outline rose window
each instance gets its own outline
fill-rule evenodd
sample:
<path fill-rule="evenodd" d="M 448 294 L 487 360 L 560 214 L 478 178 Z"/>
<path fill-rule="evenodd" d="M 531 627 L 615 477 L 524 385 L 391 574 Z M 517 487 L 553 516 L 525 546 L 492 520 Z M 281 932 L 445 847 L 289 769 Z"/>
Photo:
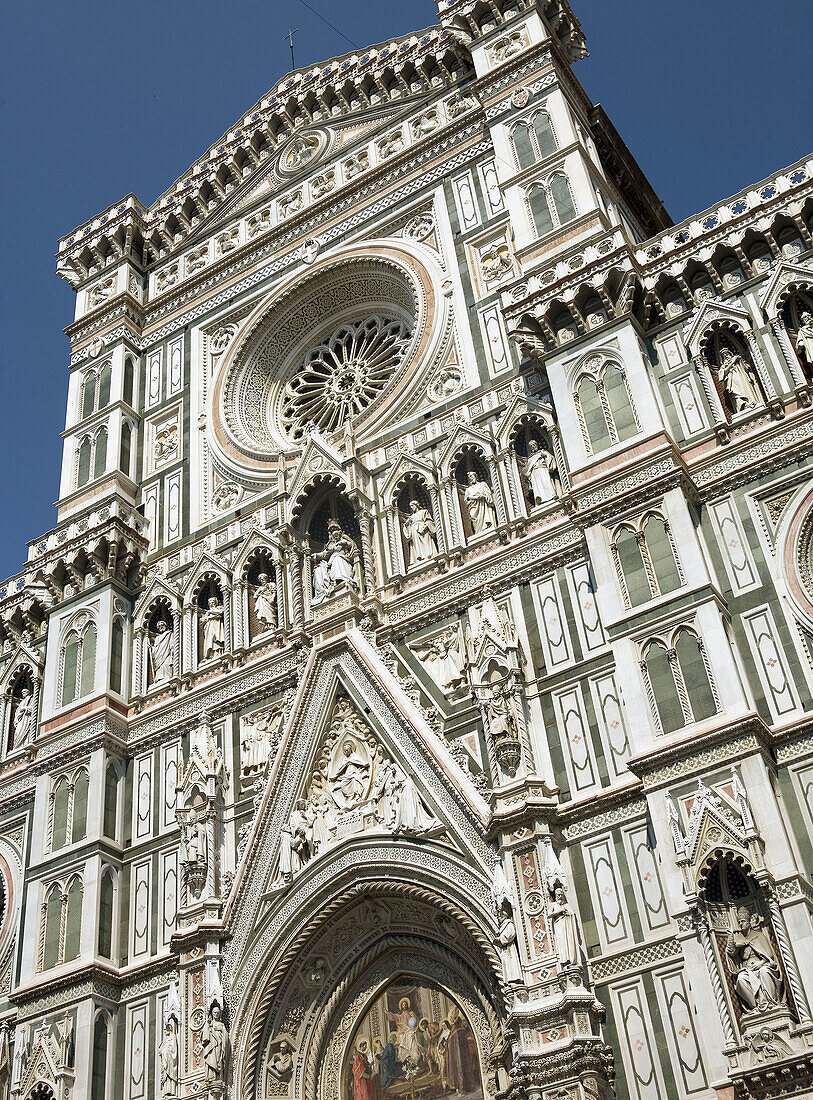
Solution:
<path fill-rule="evenodd" d="M 293 439 L 301 438 L 310 423 L 324 432 L 331 432 L 339 428 L 349 419 L 363 413 L 382 391 L 397 371 L 412 337 L 411 329 L 404 320 L 374 314 L 355 323 L 346 323 L 337 328 L 318 346 L 309 350 L 299 370 L 286 384 L 281 409 L 281 417 L 285 432 Z"/>

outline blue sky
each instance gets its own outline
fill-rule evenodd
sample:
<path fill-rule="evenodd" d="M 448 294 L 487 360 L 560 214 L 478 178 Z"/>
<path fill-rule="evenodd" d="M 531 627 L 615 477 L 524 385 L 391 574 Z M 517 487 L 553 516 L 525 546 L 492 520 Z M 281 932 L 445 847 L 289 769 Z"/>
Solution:
<path fill-rule="evenodd" d="M 5 169 L 0 176 L 0 517 L 0 578 L 16 573 L 25 561 L 26 543 L 55 525 L 69 348 L 62 330 L 73 318 L 73 292 L 53 274 L 57 239 L 130 191 L 149 204 L 291 66 L 285 31 L 294 26 L 298 65 L 305 65 L 435 23 L 434 2 L 364 4 L 341 0 L 229 0 L 143 0 L 139 3 L 35 0 L 7 6 L 0 48 L 0 122 Z M 602 103 L 676 221 L 681 220 L 813 151 L 813 99 L 808 90 L 813 26 L 813 4 L 801 0 L 644 2 L 629 0 L 572 0 L 592 53 L 575 71 L 594 101 Z"/>

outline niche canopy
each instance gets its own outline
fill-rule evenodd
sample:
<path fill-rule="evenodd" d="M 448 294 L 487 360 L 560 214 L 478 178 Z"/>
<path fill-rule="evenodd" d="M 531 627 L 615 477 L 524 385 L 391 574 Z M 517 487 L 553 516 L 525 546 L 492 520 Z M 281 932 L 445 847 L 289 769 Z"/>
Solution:
<path fill-rule="evenodd" d="M 328 259 L 254 310 L 241 337 L 223 358 L 215 381 L 210 427 L 214 450 L 234 469 L 254 473 L 270 466 L 273 456 L 302 442 L 310 424 L 327 436 L 343 431 L 352 419 L 354 431 L 361 435 L 373 420 L 371 414 L 412 388 L 432 354 L 443 327 L 436 315 L 436 277 L 404 247 L 383 244 Z"/>

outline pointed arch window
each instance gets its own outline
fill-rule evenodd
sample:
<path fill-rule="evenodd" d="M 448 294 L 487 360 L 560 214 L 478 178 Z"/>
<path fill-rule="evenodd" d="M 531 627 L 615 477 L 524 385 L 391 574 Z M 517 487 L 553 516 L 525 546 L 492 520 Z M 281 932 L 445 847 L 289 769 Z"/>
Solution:
<path fill-rule="evenodd" d="M 555 229 L 561 227 L 575 219 L 577 213 L 573 196 L 568 179 L 564 172 L 558 170 L 549 179 L 535 182 L 529 189 L 526 196 L 537 236 L 541 237 Z"/>
<path fill-rule="evenodd" d="M 134 363 L 132 357 L 128 356 L 125 359 L 123 381 L 123 399 L 129 406 L 133 407 L 134 387 L 134 376 L 135 372 Z"/>
<path fill-rule="evenodd" d="M 547 190 L 541 183 L 532 187 L 528 194 L 528 198 L 532 219 L 537 236 L 541 237 L 551 232 L 554 226 L 549 203 Z"/>
<path fill-rule="evenodd" d="M 100 477 L 104 474 L 107 464 L 107 448 L 108 436 L 107 429 L 102 427 L 96 435 L 95 444 L 94 471 L 94 480 Z"/>
<path fill-rule="evenodd" d="M 90 476 L 93 445 L 90 438 L 86 437 L 80 442 L 78 454 L 77 475 L 77 487 L 81 487 L 88 483 Z"/>
<path fill-rule="evenodd" d="M 534 132 L 539 150 L 540 154 L 543 158 L 556 151 L 557 145 L 549 114 L 545 110 L 537 112 L 534 116 L 533 121 Z"/>
<path fill-rule="evenodd" d="M 683 581 L 668 526 L 663 517 L 657 514 L 650 514 L 639 527 L 623 526 L 616 533 L 612 546 L 626 606 L 634 607 L 681 587 Z"/>
<path fill-rule="evenodd" d="M 639 429 L 627 384 L 625 373 L 616 365 L 607 362 L 597 375 L 584 374 L 577 381 L 575 391 L 575 401 L 585 443 L 589 452 L 595 454 L 608 447 L 636 435 Z"/>
<path fill-rule="evenodd" d="M 132 429 L 128 421 L 123 421 L 121 429 L 121 434 L 119 458 L 119 469 L 130 477 L 131 463 Z"/>
<path fill-rule="evenodd" d="M 98 954 L 103 957 L 109 959 L 113 958 L 112 942 L 113 938 L 114 879 L 113 872 L 108 869 L 103 872 L 100 886 L 99 905 Z"/>
<path fill-rule="evenodd" d="M 105 774 L 103 830 L 105 836 L 115 840 L 117 835 L 118 787 L 118 777 L 115 765 L 111 763 L 107 768 Z"/>
<path fill-rule="evenodd" d="M 67 845 L 70 795 L 68 782 L 67 778 L 61 778 L 55 784 L 52 795 L 52 807 L 51 850 L 56 851 Z"/>
<path fill-rule="evenodd" d="M 49 969 L 57 965 L 60 960 L 60 948 L 63 899 L 60 884 L 54 883 L 48 891 L 44 907 L 42 940 L 43 946 L 42 954 L 41 969 Z"/>
<path fill-rule="evenodd" d="M 93 414 L 96 407 L 96 396 L 97 378 L 95 372 L 89 372 L 85 377 L 82 384 L 81 397 L 81 415 L 83 419 Z"/>
<path fill-rule="evenodd" d="M 511 131 L 511 140 L 517 165 L 521 170 L 527 168 L 556 151 L 557 144 L 550 118 L 546 110 L 540 110 L 535 113 L 530 123 L 523 121 L 517 123 Z"/>
<path fill-rule="evenodd" d="M 38 969 L 42 971 L 79 958 L 81 953 L 81 933 L 83 894 L 83 884 L 81 876 L 75 875 L 65 890 L 64 884 L 59 882 L 52 883 L 47 889 L 42 909 L 39 945 Z"/>
<path fill-rule="evenodd" d="M 111 653 L 110 686 L 113 691 L 121 695 L 122 688 L 123 672 L 124 627 L 121 619 L 117 618 L 113 623 L 111 630 Z"/>
<path fill-rule="evenodd" d="M 700 639 L 690 630 L 683 628 L 676 633 L 672 646 L 668 647 L 664 641 L 657 639 L 648 644 L 642 664 L 652 705 L 659 724 L 664 733 L 671 733 L 691 723 L 705 720 L 719 711 L 718 701 L 704 650 Z"/>
<path fill-rule="evenodd" d="M 100 367 L 89 370 L 85 375 L 82 383 L 80 404 L 82 420 L 97 411 L 110 405 L 112 382 L 112 363 L 108 360 Z"/>
<path fill-rule="evenodd" d="M 94 1026 L 93 1035 L 91 1082 L 91 1100 L 106 1100 L 107 1058 L 108 1036 L 108 1026 L 106 1018 L 100 1014 L 96 1019 Z"/>
<path fill-rule="evenodd" d="M 577 217 L 575 207 L 568 179 L 562 172 L 552 175 L 550 183 L 550 190 L 559 224 L 563 225 Z"/>
<path fill-rule="evenodd" d="M 514 127 L 511 133 L 511 138 L 518 167 L 524 169 L 536 163 L 536 152 L 528 123 L 521 122 Z"/>
<path fill-rule="evenodd" d="M 71 810 L 71 842 L 75 844 L 84 839 L 86 835 L 89 780 L 87 772 L 82 768 L 77 774 L 74 780 Z"/>
<path fill-rule="evenodd" d="M 62 681 L 60 695 L 61 705 L 65 706 L 92 693 L 95 686 L 95 674 L 97 633 L 94 623 L 87 623 L 81 635 L 75 630 L 69 634 L 64 644 L 62 667 Z"/>
<path fill-rule="evenodd" d="M 103 366 L 100 374 L 99 385 L 99 397 L 98 406 L 100 409 L 105 408 L 110 403 L 112 374 L 112 364 L 108 361 Z"/>
<path fill-rule="evenodd" d="M 81 929 L 83 888 L 81 879 L 77 877 L 72 880 L 67 892 L 66 899 L 64 952 L 63 961 L 69 962 L 79 958 L 81 947 Z"/>

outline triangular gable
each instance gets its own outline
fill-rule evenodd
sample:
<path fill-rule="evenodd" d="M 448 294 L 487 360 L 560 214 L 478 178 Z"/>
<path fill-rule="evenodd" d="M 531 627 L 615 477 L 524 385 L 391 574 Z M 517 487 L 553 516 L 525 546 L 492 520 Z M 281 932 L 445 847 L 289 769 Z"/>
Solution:
<path fill-rule="evenodd" d="M 746 310 L 716 300 L 705 300 L 697 311 L 694 317 L 684 330 L 684 344 L 693 356 L 700 352 L 701 339 L 710 325 L 728 321 L 743 331 L 749 330 L 752 326 L 751 318 Z"/>
<path fill-rule="evenodd" d="M 232 562 L 232 574 L 236 579 L 241 575 L 246 564 L 253 553 L 257 550 L 266 548 L 278 554 L 280 550 L 280 544 L 277 536 L 265 528 L 255 525 L 247 532 L 242 541 L 238 546 Z"/>
<path fill-rule="evenodd" d="M 184 585 L 184 595 L 187 596 L 191 594 L 202 577 L 208 573 L 215 573 L 226 586 L 230 583 L 230 572 L 223 562 L 214 556 L 207 550 L 198 558 L 190 575 Z"/>
<path fill-rule="evenodd" d="M 436 484 L 436 470 L 434 465 L 414 454 L 401 451 L 393 464 L 380 490 L 381 499 L 389 500 L 390 495 L 401 479 L 412 473 L 417 474 L 425 480 L 428 486 Z"/>
<path fill-rule="evenodd" d="M 6 688 L 22 666 L 28 666 L 34 674 L 42 670 L 44 663 L 43 659 L 23 642 L 18 641 L 0 678 L 0 686 Z"/>
<path fill-rule="evenodd" d="M 171 606 L 180 607 L 181 600 L 179 592 L 166 578 L 159 574 L 153 574 L 148 579 L 147 587 L 138 600 L 134 609 L 134 621 L 138 621 L 143 613 L 153 602 L 157 597 L 162 596 L 168 600 Z"/>
<path fill-rule="evenodd" d="M 768 281 L 760 294 L 759 303 L 768 319 L 772 319 L 777 317 L 785 297 L 799 287 L 804 287 L 809 291 L 813 291 L 813 271 L 802 265 L 783 261 L 777 264 Z"/>
<path fill-rule="evenodd" d="M 462 447 L 468 443 L 481 448 L 486 456 L 493 454 L 493 441 L 489 435 L 468 424 L 458 423 L 453 430 L 440 457 L 439 466 L 442 476 L 448 476 L 451 472 L 451 466 Z"/>
<path fill-rule="evenodd" d="M 489 807 L 459 763 L 367 639 L 356 629 L 341 638 L 314 648 L 305 667 L 241 862 L 226 916 L 228 924 L 242 905 L 254 906 L 252 915 L 242 914 L 234 935 L 242 934 L 258 917 L 260 907 L 284 903 L 285 890 L 280 888 L 280 837 L 290 826 L 298 802 L 304 798 L 327 741 L 337 698 L 346 698 L 386 757 L 411 777 L 426 809 L 438 820 L 440 830 L 429 828 L 419 842 L 450 847 L 482 868 L 491 866 L 492 857 L 483 837 L 489 817 Z M 298 874 L 315 873 L 343 850 L 342 842 L 310 860 Z M 370 843 L 379 847 L 387 841 L 387 829 L 376 827 L 369 832 Z M 363 828 L 345 841 L 363 841 L 368 834 Z M 390 840 L 395 842 L 399 837 L 390 831 Z"/>
<path fill-rule="evenodd" d="M 531 396 L 516 392 L 498 420 L 496 428 L 496 437 L 498 445 L 501 449 L 506 448 L 510 445 L 511 436 L 516 425 L 525 418 L 540 420 L 546 429 L 551 430 L 557 427 L 554 411 L 552 405 Z"/>
<path fill-rule="evenodd" d="M 318 429 L 312 428 L 309 432 L 301 455 L 288 485 L 288 520 L 292 518 L 307 491 L 318 482 L 331 481 L 342 491 L 347 491 L 351 487 L 347 469 L 347 461 L 343 455 L 321 435 Z"/>

